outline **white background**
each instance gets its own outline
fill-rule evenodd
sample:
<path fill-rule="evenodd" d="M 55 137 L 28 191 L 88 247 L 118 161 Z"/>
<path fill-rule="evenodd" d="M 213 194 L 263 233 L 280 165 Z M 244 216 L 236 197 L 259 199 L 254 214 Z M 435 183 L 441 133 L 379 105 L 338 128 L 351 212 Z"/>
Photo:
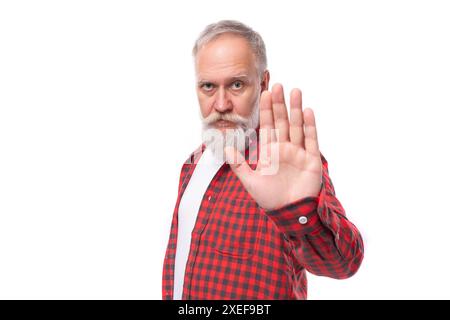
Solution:
<path fill-rule="evenodd" d="M 288 88 L 301 87 L 305 104 L 316 111 L 321 150 L 329 162 L 330 173 L 338 196 L 350 217 L 364 235 L 366 254 L 361 270 L 350 280 L 338 280 L 309 276 L 309 299 L 411 299 L 450 298 L 450 259 L 448 187 L 450 154 L 448 150 L 450 94 L 449 10 L 443 1 L 258 1 L 0 1 L 0 299 L 160 299 L 162 263 L 175 201 L 181 164 L 200 141 L 200 126 L 190 51 L 196 37 L 205 25 L 223 18 L 241 20 L 262 34 L 266 43 L 272 82 L 281 82 Z"/>

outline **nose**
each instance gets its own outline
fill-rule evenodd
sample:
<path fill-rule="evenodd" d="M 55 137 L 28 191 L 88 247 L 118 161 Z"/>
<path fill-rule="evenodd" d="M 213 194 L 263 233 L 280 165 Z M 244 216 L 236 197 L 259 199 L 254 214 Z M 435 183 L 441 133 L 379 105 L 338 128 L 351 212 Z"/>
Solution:
<path fill-rule="evenodd" d="M 218 91 L 217 89 L 216 96 L 214 107 L 218 112 L 224 113 L 231 110 L 232 108 L 232 104 L 225 89 L 226 88 L 221 87 L 220 87 Z"/>

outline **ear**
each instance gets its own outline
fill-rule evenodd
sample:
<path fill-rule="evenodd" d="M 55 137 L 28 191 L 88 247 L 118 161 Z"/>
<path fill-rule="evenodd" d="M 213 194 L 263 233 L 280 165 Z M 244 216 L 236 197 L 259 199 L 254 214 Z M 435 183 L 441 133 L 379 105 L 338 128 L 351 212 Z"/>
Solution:
<path fill-rule="evenodd" d="M 262 77 L 261 82 L 261 93 L 269 88 L 270 74 L 268 70 L 265 70 Z"/>

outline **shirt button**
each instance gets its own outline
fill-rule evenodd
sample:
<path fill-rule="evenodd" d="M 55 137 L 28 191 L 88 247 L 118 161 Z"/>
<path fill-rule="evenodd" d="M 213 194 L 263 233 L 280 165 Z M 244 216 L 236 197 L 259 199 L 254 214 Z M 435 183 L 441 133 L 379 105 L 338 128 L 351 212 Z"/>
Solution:
<path fill-rule="evenodd" d="M 303 216 L 300 216 L 298 220 L 300 224 L 306 224 L 308 221 L 307 217 Z"/>
<path fill-rule="evenodd" d="M 212 200 L 211 199 L 211 196 L 208 196 L 208 201 Z"/>

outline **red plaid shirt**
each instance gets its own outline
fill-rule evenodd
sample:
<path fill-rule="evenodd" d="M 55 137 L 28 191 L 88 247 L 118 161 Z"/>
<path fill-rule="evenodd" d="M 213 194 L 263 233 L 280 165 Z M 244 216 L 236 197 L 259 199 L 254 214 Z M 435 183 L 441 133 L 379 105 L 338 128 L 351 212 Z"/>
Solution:
<path fill-rule="evenodd" d="M 327 162 L 322 155 L 323 171 L 323 184 L 318 197 L 307 197 L 275 210 L 267 211 L 259 207 L 245 189 L 228 164 L 224 164 L 216 174 L 204 194 L 192 234 L 190 249 L 184 277 L 183 299 L 307 299 L 307 282 L 305 270 L 317 275 L 341 279 L 350 277 L 358 270 L 363 258 L 363 241 L 356 227 L 346 218 L 344 210 L 336 197 L 332 183 L 328 175 Z M 174 269 L 177 241 L 178 209 L 182 195 L 187 186 L 199 158 L 205 147 L 203 145 L 194 151 L 182 167 L 177 198 L 163 270 L 162 298 L 166 300 L 173 299 Z M 246 159 L 256 159 L 258 150 L 250 153 L 247 148 Z M 299 221 L 299 217 L 307 217 L 307 222 L 303 225 Z M 251 160 L 250 167 L 255 168 Z"/>

